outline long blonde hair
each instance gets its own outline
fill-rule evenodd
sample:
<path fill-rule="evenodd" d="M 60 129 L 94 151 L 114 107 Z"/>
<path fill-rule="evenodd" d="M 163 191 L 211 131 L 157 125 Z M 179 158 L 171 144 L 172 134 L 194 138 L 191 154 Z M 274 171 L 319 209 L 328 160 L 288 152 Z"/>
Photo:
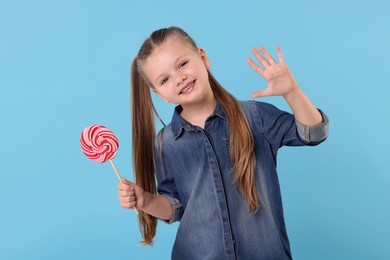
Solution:
<path fill-rule="evenodd" d="M 142 70 L 142 63 L 153 51 L 156 47 L 160 46 L 170 37 L 175 36 L 179 36 L 189 43 L 194 50 L 197 50 L 197 46 L 192 38 L 184 31 L 180 28 L 176 27 L 171 27 L 158 30 L 152 33 L 150 37 L 145 40 L 132 64 L 131 71 L 131 95 L 132 117 L 132 143 L 133 163 L 136 183 L 146 191 L 156 195 L 155 164 L 154 143 L 156 135 L 154 116 L 155 111 L 152 100 L 150 90 L 150 85 Z M 254 149 L 254 140 L 252 132 L 242 107 L 235 97 L 225 90 L 208 71 L 209 80 L 211 88 L 216 99 L 220 104 L 225 112 L 229 125 L 230 138 L 229 136 L 230 153 L 235 172 L 234 179 L 235 186 L 242 192 L 248 204 L 249 212 L 254 213 L 259 207 L 259 201 L 256 190 L 254 174 L 254 166 L 255 162 Z M 154 237 L 156 233 L 157 219 L 154 217 L 141 211 L 139 215 L 139 223 L 144 245 L 152 245 Z"/>

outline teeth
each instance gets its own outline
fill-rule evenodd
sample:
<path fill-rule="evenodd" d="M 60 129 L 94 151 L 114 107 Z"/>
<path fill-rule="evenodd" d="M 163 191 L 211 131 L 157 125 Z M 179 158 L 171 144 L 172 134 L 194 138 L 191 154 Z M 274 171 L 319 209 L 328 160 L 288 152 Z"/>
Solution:
<path fill-rule="evenodd" d="M 181 93 L 185 92 L 192 87 L 193 84 L 191 82 L 187 87 L 182 90 Z"/>

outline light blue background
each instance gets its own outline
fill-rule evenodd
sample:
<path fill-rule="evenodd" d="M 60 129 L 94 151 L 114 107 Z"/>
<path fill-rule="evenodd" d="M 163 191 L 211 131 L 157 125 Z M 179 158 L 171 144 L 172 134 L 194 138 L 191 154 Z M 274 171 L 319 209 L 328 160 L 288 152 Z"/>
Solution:
<path fill-rule="evenodd" d="M 135 213 L 121 208 L 117 200 L 117 177 L 109 164 L 98 164 L 87 159 L 80 150 L 79 137 L 83 128 L 94 123 L 106 125 L 115 132 L 121 144 L 115 162 L 122 175 L 132 180 L 130 112 L 129 95 L 129 66 L 142 41 L 155 29 L 172 25 L 181 26 L 189 32 L 201 47 L 205 48 L 212 62 L 212 72 L 226 88 L 240 99 L 249 99 L 250 93 L 266 86 L 265 81 L 248 67 L 245 60 L 253 46 L 264 45 L 275 55 L 274 46 L 281 45 L 287 62 L 302 88 L 317 106 L 323 109 L 331 119 L 330 136 L 326 142 L 315 148 L 285 148 L 280 151 L 278 167 L 285 209 L 285 215 L 294 259 L 389 259 L 388 246 L 390 242 L 389 110 L 389 49 L 390 43 L 388 1 L 303 1 L 102 1 L 36 1 L 0 0 L 0 117 L 1 121 L 0 208 L 0 259 L 169 259 L 177 225 L 159 224 L 155 247 L 141 247 L 136 244 L 141 239 Z M 156 106 L 166 121 L 170 120 L 173 107 L 158 101 Z M 262 99 L 288 110 L 286 103 L 279 97 Z"/>

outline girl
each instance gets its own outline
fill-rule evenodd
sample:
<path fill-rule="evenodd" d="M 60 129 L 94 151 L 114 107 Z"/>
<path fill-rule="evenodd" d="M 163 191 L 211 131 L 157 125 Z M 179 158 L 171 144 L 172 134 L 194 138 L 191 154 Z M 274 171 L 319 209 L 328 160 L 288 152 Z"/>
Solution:
<path fill-rule="evenodd" d="M 144 244 L 152 245 L 158 218 L 169 223 L 180 221 L 171 259 L 292 259 L 283 214 L 281 195 L 276 170 L 276 157 L 278 149 L 283 146 L 317 145 L 327 138 L 328 120 L 326 115 L 316 108 L 300 89 L 284 60 L 281 50 L 277 46 L 278 64 L 263 47 L 251 49 L 259 64 L 248 58 L 247 62 L 254 70 L 268 81 L 268 88 L 252 94 L 252 98 L 264 96 L 283 96 L 293 111 L 294 115 L 279 110 L 270 104 L 254 101 L 239 102 L 219 84 L 209 71 L 211 64 L 204 49 L 198 47 L 186 32 L 176 26 L 155 31 L 142 45 L 132 65 L 132 119 L 133 161 L 137 185 L 122 179 L 118 187 L 119 200 L 122 207 L 132 209 L 136 207 L 140 210 L 139 221 Z M 171 123 L 163 128 L 155 139 L 155 127 L 150 89 L 165 101 L 177 104 Z"/>

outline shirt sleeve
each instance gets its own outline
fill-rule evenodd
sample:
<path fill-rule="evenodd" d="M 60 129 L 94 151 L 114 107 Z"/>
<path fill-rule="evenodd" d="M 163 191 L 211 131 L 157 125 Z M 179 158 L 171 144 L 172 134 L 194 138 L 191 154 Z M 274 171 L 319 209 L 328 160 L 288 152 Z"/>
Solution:
<path fill-rule="evenodd" d="M 297 130 L 299 135 L 302 140 L 309 144 L 310 143 L 317 143 L 322 141 L 326 139 L 328 135 L 328 130 L 329 120 L 326 114 L 324 113 L 319 109 L 318 110 L 322 117 L 322 121 L 323 122 L 318 125 L 314 126 L 307 126 L 302 124 L 297 121 L 296 120 Z"/>
<path fill-rule="evenodd" d="M 161 133 L 156 137 L 155 150 L 155 163 L 157 182 L 157 190 L 158 194 L 164 196 L 170 203 L 172 207 L 173 213 L 171 220 L 162 220 L 169 224 L 173 223 L 177 221 L 180 221 L 183 214 L 183 207 L 179 197 L 178 193 L 172 172 L 170 168 L 169 162 L 167 158 L 163 154 L 160 148 L 160 144 L 159 140 Z"/>
<path fill-rule="evenodd" d="M 282 146 L 299 146 L 308 145 L 312 146 L 317 145 L 324 141 L 328 135 L 329 118 L 320 110 L 323 120 L 321 124 L 314 126 L 307 126 L 302 124 L 295 120 L 295 118 L 293 114 L 283 111 L 274 106 L 274 105 L 262 102 L 256 102 L 256 105 L 258 117 L 257 118 L 258 126 L 275 151 Z"/>

